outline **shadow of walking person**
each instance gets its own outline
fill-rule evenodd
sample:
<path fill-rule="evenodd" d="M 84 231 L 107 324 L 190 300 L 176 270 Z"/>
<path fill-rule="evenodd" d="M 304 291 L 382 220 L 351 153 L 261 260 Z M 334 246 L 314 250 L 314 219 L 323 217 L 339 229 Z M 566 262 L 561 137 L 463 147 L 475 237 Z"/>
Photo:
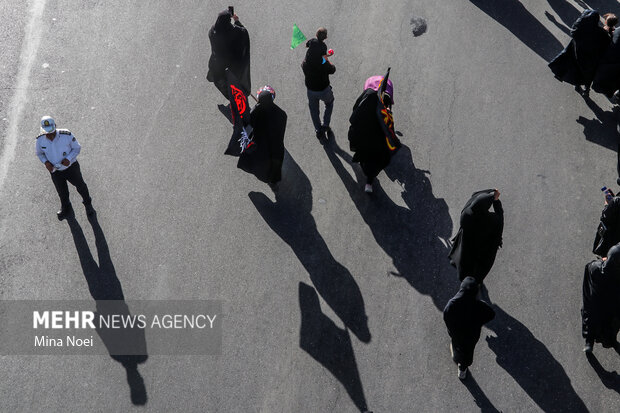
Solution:
<path fill-rule="evenodd" d="M 494 406 L 479 386 L 470 371 L 466 380 L 463 380 L 462 382 L 474 398 L 474 401 L 480 409 L 481 413 L 499 413 L 500 411 L 496 408 Z"/>
<path fill-rule="evenodd" d="M 397 272 L 388 272 L 392 275 L 403 278 L 421 294 L 429 295 L 438 309 L 442 311 L 446 303 L 458 289 L 459 283 L 454 268 L 450 266 L 447 256 L 449 252 L 448 240 L 452 233 L 452 223 L 447 205 L 443 199 L 435 198 L 428 176 L 429 172 L 416 169 L 413 163 L 410 149 L 403 145 L 385 170 L 386 175 L 392 180 L 400 184 L 403 189 L 401 196 L 407 207 L 399 206 L 390 199 L 376 180 L 373 186 L 374 190 L 371 196 L 363 192 L 360 182 L 365 182 L 365 178 L 358 164 L 352 164 L 356 177 L 351 176 L 342 163 L 341 158 L 348 163 L 352 163 L 352 157 L 338 146 L 334 139 L 324 146 L 327 157 L 344 184 L 350 196 L 363 219 L 370 229 L 377 243 L 392 259 Z"/>
<path fill-rule="evenodd" d="M 300 342 L 300 347 L 335 376 L 342 384 L 356 406 L 362 412 L 367 411 L 367 405 L 352 346 L 350 336 L 347 330 L 338 328 L 335 323 L 322 313 L 318 296 L 315 289 L 300 281 L 299 286 L 299 301 L 301 313 Z"/>
<path fill-rule="evenodd" d="M 96 302 L 97 318 L 116 315 L 129 316 L 130 312 L 124 298 L 121 284 L 117 276 L 109 251 L 107 241 L 95 215 L 89 218 L 95 238 L 95 242 L 99 264 L 95 260 L 91 252 L 81 227 L 75 218 L 71 217 L 67 219 L 78 254 L 81 266 L 91 295 Z M 147 395 L 144 381 L 137 369 L 138 364 L 145 362 L 147 358 L 145 334 L 143 329 L 135 328 L 102 328 L 97 324 L 97 332 L 112 358 L 122 364 L 125 369 L 132 403 L 136 405 L 144 405 L 147 401 Z"/>
<path fill-rule="evenodd" d="M 620 394 L 620 375 L 615 371 L 611 372 L 606 370 L 600 363 L 596 357 L 593 353 L 586 353 L 587 360 L 594 370 L 599 377 L 601 381 L 606 388 L 611 389 Z"/>
<path fill-rule="evenodd" d="M 577 119 L 577 123 L 581 124 L 584 128 L 583 132 L 586 140 L 602 146 L 611 150 L 618 151 L 619 145 L 618 123 L 620 119 L 620 109 L 615 105 L 611 111 L 605 111 L 587 96 L 584 100 L 596 117 L 591 120 L 581 116 Z"/>
<path fill-rule="evenodd" d="M 288 244 L 308 273 L 312 282 L 319 294 L 357 338 L 367 344 L 371 339 L 364 302 L 360 289 L 348 269 L 335 260 L 318 230 L 312 214 L 312 188 L 309 180 L 290 155 L 286 151 L 283 166 L 283 180 L 280 184 L 280 188 L 276 193 L 276 203 L 272 202 L 264 193 L 250 192 L 248 196 L 265 221 L 282 240 Z"/>
<path fill-rule="evenodd" d="M 564 47 L 547 28 L 532 15 L 519 0 L 471 0 L 469 1 L 511 32 L 522 42 L 547 62 L 551 61 Z"/>
<path fill-rule="evenodd" d="M 486 340 L 490 349 L 495 353 L 497 363 L 510 374 L 517 383 L 539 407 L 543 412 L 588 412 L 587 408 L 572 386 L 571 382 L 561 364 L 556 360 L 543 343 L 538 340 L 524 325 L 497 306 L 493 305 L 496 315 L 495 319 L 485 326 L 495 333 L 497 337 L 488 336 Z"/>
<path fill-rule="evenodd" d="M 563 22 L 563 26 L 553 20 L 547 12 L 545 13 L 549 19 L 553 22 L 562 30 L 568 35 L 570 35 L 570 29 L 574 23 L 581 14 L 581 11 L 578 9 L 567 0 L 547 0 L 548 3 L 553 10 Z"/>

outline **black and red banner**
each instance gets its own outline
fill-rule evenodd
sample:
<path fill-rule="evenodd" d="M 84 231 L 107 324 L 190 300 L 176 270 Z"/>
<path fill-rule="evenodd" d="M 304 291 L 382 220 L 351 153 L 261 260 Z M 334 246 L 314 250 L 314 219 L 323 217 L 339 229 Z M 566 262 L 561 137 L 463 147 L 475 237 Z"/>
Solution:
<path fill-rule="evenodd" d="M 238 80 L 230 70 L 225 71 L 228 84 L 228 88 L 232 122 L 233 124 L 233 132 L 226 150 L 225 154 L 233 156 L 240 156 L 243 152 L 252 148 L 255 144 L 251 133 L 250 118 L 250 107 L 246 96 Z"/>

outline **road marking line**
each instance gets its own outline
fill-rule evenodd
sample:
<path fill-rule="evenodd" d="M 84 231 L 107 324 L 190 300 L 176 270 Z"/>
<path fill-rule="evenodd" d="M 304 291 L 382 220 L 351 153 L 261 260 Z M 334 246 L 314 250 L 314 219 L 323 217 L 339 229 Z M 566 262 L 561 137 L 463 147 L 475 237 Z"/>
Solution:
<path fill-rule="evenodd" d="M 15 93 L 12 98 L 8 115 L 9 123 L 3 151 L 0 157 L 0 190 L 3 186 L 7 175 L 10 163 L 14 160 L 18 136 L 18 126 L 21 120 L 25 104 L 27 100 L 30 72 L 36 57 L 37 51 L 40 44 L 42 27 L 41 20 L 42 15 L 45 8 L 46 0 L 33 0 L 32 6 L 30 12 L 30 19 L 26 27 L 24 39 L 20 56 Z"/>

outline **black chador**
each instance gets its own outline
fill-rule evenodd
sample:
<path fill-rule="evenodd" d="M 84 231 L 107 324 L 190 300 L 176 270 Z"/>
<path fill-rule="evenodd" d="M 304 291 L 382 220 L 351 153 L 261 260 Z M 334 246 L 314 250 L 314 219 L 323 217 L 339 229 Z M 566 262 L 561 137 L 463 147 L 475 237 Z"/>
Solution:
<path fill-rule="evenodd" d="M 463 371 L 472 364 L 475 346 L 479 339 L 482 326 L 490 321 L 495 317 L 495 313 L 491 306 L 485 302 L 476 298 L 479 289 L 479 285 L 473 277 L 466 277 L 462 282 L 459 291 L 447 304 L 443 312 L 443 317 L 451 339 L 451 346 L 453 359 L 459 366 L 459 370 Z"/>
<path fill-rule="evenodd" d="M 585 10 L 571 27 L 571 35 L 572 39 L 565 49 L 548 64 L 557 79 L 571 84 L 577 86 L 584 85 L 588 89 L 594 78 L 599 61 L 605 52 L 610 41 L 610 36 L 599 24 L 600 17 L 599 13 L 593 10 Z"/>
<path fill-rule="evenodd" d="M 611 38 L 611 41 L 599 64 L 593 81 L 592 88 L 596 92 L 601 93 L 611 98 L 616 91 L 620 89 L 620 30 L 616 30 Z"/>
<path fill-rule="evenodd" d="M 616 342 L 616 338 L 620 325 L 620 243 L 609 250 L 606 260 L 600 259 L 592 261 L 586 265 L 584 273 L 582 294 L 583 298 L 582 317 L 582 335 L 586 340 L 586 351 L 590 351 L 594 342 L 600 342 L 605 347 L 612 347 Z"/>
<path fill-rule="evenodd" d="M 234 25 L 230 23 L 232 15 L 227 9 L 219 14 L 215 24 L 211 28 L 208 35 L 211 45 L 211 56 L 209 60 L 209 71 L 207 75 L 207 80 L 214 83 L 224 96 L 229 97 L 225 72 L 227 67 L 236 77 L 243 88 L 246 96 L 250 94 L 251 89 L 250 74 L 250 46 L 249 35 L 245 27 L 237 20 Z"/>
<path fill-rule="evenodd" d="M 494 262 L 498 248 L 502 246 L 502 237 L 504 221 L 502 205 L 500 199 L 494 200 L 495 190 L 489 189 L 473 193 L 461 213 L 459 231 L 452 241 L 453 245 L 449 255 L 450 263 L 457 268 L 459 278 L 461 281 L 468 276 L 474 277 L 481 284 L 489 272 Z M 494 212 L 488 211 L 492 205 Z"/>
<path fill-rule="evenodd" d="M 615 196 L 605 206 L 602 212 L 593 247 L 593 253 L 602 257 L 606 257 L 610 248 L 620 242 L 620 197 Z"/>
<path fill-rule="evenodd" d="M 350 125 L 348 136 L 351 151 L 355 152 L 352 161 L 359 162 L 367 179 L 367 184 L 372 184 L 374 179 L 389 163 L 393 155 L 401 145 L 395 134 L 392 114 L 390 108 L 381 99 L 377 91 L 369 88 L 362 93 L 355 103 L 350 120 Z"/>
<path fill-rule="evenodd" d="M 259 95 L 257 104 L 251 112 L 251 123 L 253 131 L 255 150 L 244 151 L 240 156 L 237 166 L 244 171 L 254 174 L 259 180 L 271 184 L 275 184 L 281 180 L 281 173 L 284 154 L 284 138 L 287 120 L 287 114 L 273 102 L 275 95 L 264 89 Z"/>

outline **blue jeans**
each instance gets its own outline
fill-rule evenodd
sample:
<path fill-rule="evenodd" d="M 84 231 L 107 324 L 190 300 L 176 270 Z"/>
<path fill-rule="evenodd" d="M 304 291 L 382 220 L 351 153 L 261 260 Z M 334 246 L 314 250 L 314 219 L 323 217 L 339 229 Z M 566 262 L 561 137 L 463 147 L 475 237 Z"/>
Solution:
<path fill-rule="evenodd" d="M 321 91 L 317 91 L 307 90 L 308 103 L 312 120 L 316 132 L 321 130 L 319 102 L 322 100 L 325 104 L 325 110 L 324 114 L 323 125 L 327 127 L 330 125 L 330 121 L 333 108 L 334 97 L 331 86 L 329 86 Z"/>

